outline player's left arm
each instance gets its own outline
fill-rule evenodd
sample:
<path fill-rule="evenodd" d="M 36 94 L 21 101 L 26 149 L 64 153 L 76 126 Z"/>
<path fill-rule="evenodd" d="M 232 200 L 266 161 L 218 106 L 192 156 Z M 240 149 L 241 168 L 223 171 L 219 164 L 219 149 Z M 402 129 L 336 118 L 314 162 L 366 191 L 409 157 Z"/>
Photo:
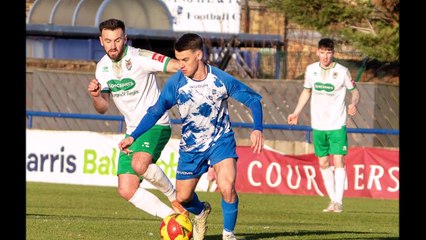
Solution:
<path fill-rule="evenodd" d="M 357 112 L 357 106 L 359 102 L 360 98 L 359 90 L 356 88 L 355 88 L 351 91 L 351 102 L 348 106 L 348 113 L 350 116 L 354 116 Z"/>
<path fill-rule="evenodd" d="M 250 139 L 252 143 L 251 148 L 252 148 L 254 153 L 260 153 L 263 149 L 264 145 L 263 126 L 262 127 L 263 119 L 262 106 L 260 100 L 258 100 L 251 103 L 249 107 L 252 113 L 252 114 L 254 121 L 254 125 L 252 133 L 250 135 Z"/>
<path fill-rule="evenodd" d="M 263 150 L 264 146 L 263 123 L 263 112 L 261 100 L 262 96 L 253 90 L 243 83 L 232 77 L 228 78 L 225 78 L 224 82 L 228 91 L 229 96 L 233 98 L 242 103 L 251 110 L 252 115 L 253 119 L 253 130 L 250 137 L 252 143 L 251 147 L 254 153 L 259 153 Z"/>
<path fill-rule="evenodd" d="M 344 82 L 346 89 L 351 92 L 351 102 L 348 106 L 348 107 L 347 111 L 348 115 L 353 116 L 357 113 L 357 106 L 359 102 L 360 97 L 358 89 L 357 89 L 355 81 L 352 78 L 350 73 L 348 69 L 346 69 L 346 73 L 345 77 Z"/>

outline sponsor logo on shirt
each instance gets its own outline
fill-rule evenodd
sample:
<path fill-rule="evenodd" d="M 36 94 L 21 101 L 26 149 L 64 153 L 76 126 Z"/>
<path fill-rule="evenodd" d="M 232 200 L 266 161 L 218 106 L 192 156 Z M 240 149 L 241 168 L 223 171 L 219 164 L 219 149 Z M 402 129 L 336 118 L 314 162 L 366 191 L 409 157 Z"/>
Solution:
<path fill-rule="evenodd" d="M 334 87 L 333 85 L 329 83 L 324 83 L 318 82 L 314 84 L 315 91 L 316 90 L 318 91 L 333 92 L 335 88 Z"/>
<path fill-rule="evenodd" d="M 191 88 L 203 88 L 208 87 L 208 85 L 206 82 L 205 84 L 195 85 L 188 86 Z"/>
<path fill-rule="evenodd" d="M 110 87 L 111 92 L 126 91 L 131 89 L 134 88 L 135 84 L 135 81 L 129 78 L 124 78 L 121 80 L 111 80 L 107 82 L 109 89 Z"/>
<path fill-rule="evenodd" d="M 165 58 L 165 56 L 161 54 L 158 53 L 154 53 L 152 57 L 153 60 L 163 63 L 163 62 Z"/>

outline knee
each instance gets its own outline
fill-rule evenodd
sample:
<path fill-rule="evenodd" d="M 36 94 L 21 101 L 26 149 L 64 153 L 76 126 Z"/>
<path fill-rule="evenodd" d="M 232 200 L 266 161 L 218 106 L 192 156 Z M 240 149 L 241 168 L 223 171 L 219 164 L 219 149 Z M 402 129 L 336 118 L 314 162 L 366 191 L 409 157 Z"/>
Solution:
<path fill-rule="evenodd" d="M 235 186 L 234 186 L 231 184 L 225 184 L 220 186 L 219 185 L 219 189 L 223 198 L 226 202 L 233 202 L 235 200 L 236 194 Z"/>
<path fill-rule="evenodd" d="M 132 198 L 135 193 L 137 189 L 133 189 L 127 186 L 126 187 L 120 186 L 118 188 L 118 194 L 124 199 L 128 201 Z"/>
<path fill-rule="evenodd" d="M 131 162 L 131 165 L 134 171 L 139 175 L 144 175 L 147 170 L 148 167 L 150 163 L 146 161 L 139 157 L 134 157 Z"/>
<path fill-rule="evenodd" d="M 320 162 L 320 168 L 323 170 L 327 169 L 331 166 L 330 165 L 329 163 L 323 163 L 321 164 Z"/>
<path fill-rule="evenodd" d="M 330 161 L 327 159 L 321 159 L 320 158 L 319 163 L 320 168 L 324 170 L 330 167 Z"/>

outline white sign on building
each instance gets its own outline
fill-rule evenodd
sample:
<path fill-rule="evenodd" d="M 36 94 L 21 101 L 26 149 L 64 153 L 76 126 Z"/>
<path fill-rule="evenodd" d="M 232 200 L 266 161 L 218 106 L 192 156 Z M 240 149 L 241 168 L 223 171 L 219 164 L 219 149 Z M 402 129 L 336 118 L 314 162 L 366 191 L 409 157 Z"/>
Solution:
<path fill-rule="evenodd" d="M 240 33 L 240 25 L 241 11 L 240 0 L 162 0 L 167 6 L 173 18 L 173 30 L 177 32 L 188 32 L 192 31 L 197 32 L 237 33 Z"/>

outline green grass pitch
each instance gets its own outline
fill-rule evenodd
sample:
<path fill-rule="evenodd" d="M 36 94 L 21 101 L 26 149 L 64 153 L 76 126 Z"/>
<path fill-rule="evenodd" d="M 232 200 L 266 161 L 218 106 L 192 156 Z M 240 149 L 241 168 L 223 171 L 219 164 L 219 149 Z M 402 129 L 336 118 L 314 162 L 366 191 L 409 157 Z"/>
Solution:
<path fill-rule="evenodd" d="M 307 240 L 312 239 L 384 239 L 388 240 L 399 239 L 399 201 L 361 198 L 344 198 L 344 213 L 323 213 L 322 209 L 328 205 L 328 198 L 318 196 L 305 196 L 239 193 L 239 213 L 235 232 L 238 239 L 284 239 L 288 240 L 299 239 Z M 97 240 L 142 240 L 159 239 L 159 227 L 161 220 L 139 210 L 118 196 L 116 188 L 44 183 L 27 182 L 26 191 L 26 240 L 74 240 L 78 239 Z M 199 192 L 199 196 L 202 201 L 209 201 L 213 208 L 208 220 L 208 230 L 206 240 L 221 239 L 222 227 L 221 200 L 219 193 Z M 165 197 L 157 190 L 151 191 L 167 203 Z"/>

